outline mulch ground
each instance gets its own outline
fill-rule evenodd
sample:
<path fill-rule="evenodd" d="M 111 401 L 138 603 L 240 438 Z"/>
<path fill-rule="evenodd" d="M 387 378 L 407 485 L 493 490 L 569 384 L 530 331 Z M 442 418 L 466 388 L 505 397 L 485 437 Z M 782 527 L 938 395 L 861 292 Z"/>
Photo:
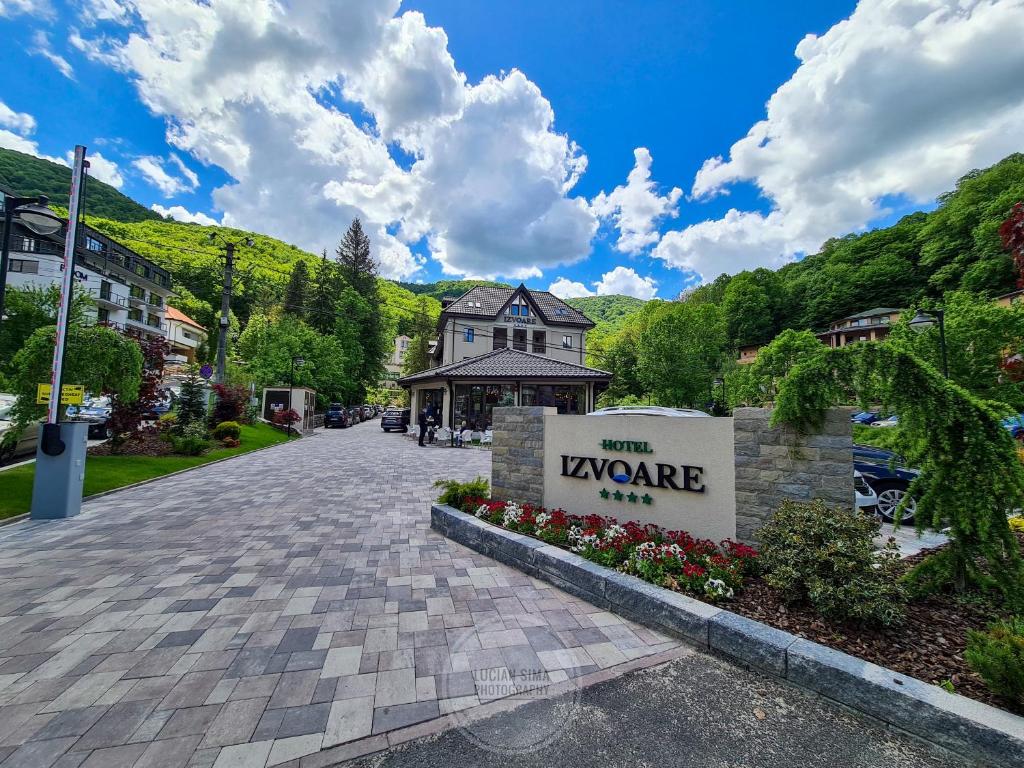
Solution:
<path fill-rule="evenodd" d="M 952 682 L 957 693 L 1013 712 L 1013 703 L 991 694 L 981 678 L 970 669 L 963 657 L 969 629 L 983 629 L 994 620 L 1004 617 L 995 605 L 984 599 L 958 598 L 952 595 L 939 595 L 914 601 L 908 605 L 905 624 L 894 628 L 874 628 L 824 620 L 806 605 L 785 606 L 777 592 L 759 579 L 751 579 L 746 583 L 742 592 L 725 607 L 735 612 L 807 639 L 832 647 L 857 657 L 930 683 Z M 925 552 L 906 561 L 909 567 L 929 553 Z M 1024 533 L 1019 538 L 1024 552 Z"/>

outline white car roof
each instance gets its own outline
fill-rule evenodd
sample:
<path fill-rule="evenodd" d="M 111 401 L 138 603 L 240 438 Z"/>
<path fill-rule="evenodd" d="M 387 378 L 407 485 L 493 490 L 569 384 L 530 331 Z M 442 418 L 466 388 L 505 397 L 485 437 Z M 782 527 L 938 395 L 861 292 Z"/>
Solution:
<path fill-rule="evenodd" d="M 628 414 L 679 417 L 709 417 L 707 413 L 695 409 L 675 408 L 650 405 L 652 406 L 614 406 L 600 409 L 589 414 L 590 416 L 619 415 Z"/>

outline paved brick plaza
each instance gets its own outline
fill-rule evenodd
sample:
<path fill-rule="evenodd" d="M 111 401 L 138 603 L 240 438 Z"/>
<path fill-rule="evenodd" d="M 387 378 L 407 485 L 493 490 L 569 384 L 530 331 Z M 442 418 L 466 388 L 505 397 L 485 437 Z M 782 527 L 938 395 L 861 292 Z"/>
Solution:
<path fill-rule="evenodd" d="M 423 448 L 398 434 L 382 434 L 375 421 L 351 429 L 322 432 L 308 439 L 114 494 L 89 503 L 76 521 L 18 524 L 0 529 L 0 767 L 264 766 L 480 704 L 494 694 L 493 681 L 543 674 L 556 682 L 675 647 L 667 638 L 609 614 L 444 539 L 429 530 L 429 506 L 436 477 L 490 476 L 490 455 L 487 451 Z"/>

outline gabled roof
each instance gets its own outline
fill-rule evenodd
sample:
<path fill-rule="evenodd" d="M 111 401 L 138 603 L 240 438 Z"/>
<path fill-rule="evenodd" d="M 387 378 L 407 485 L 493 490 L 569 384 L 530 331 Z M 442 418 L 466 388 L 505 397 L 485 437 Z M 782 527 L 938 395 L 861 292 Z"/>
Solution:
<path fill-rule="evenodd" d="M 460 361 L 422 371 L 399 379 L 399 384 L 408 384 L 436 378 L 469 379 L 508 378 L 522 379 L 541 378 L 575 379 L 590 380 L 611 378 L 612 373 L 592 368 L 510 348 L 496 350 Z"/>
<path fill-rule="evenodd" d="M 845 320 L 859 319 L 873 316 L 882 315 L 898 314 L 903 312 L 903 309 L 897 308 L 893 308 L 879 307 L 843 317 L 838 320 L 833 321 L 833 323 Z"/>
<path fill-rule="evenodd" d="M 205 329 L 198 323 L 171 305 L 166 305 L 165 316 L 167 320 L 172 320 L 187 324 L 201 330 L 205 333 Z"/>
<path fill-rule="evenodd" d="M 475 286 L 456 299 L 442 311 L 441 316 L 453 316 L 477 318 L 495 319 L 505 307 L 516 293 L 526 294 L 545 325 L 558 325 L 591 328 L 595 325 L 584 313 L 566 303 L 549 292 L 530 290 L 522 284 L 516 288 L 489 286 Z"/>

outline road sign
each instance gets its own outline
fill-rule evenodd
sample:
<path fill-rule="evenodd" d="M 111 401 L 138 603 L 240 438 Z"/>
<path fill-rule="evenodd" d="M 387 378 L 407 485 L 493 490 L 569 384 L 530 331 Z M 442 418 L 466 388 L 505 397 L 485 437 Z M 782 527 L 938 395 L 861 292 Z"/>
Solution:
<path fill-rule="evenodd" d="M 84 385 L 66 384 L 61 387 L 60 405 L 81 405 L 84 401 Z M 52 390 L 51 384 L 38 384 L 36 404 L 43 405 L 49 403 Z"/>

